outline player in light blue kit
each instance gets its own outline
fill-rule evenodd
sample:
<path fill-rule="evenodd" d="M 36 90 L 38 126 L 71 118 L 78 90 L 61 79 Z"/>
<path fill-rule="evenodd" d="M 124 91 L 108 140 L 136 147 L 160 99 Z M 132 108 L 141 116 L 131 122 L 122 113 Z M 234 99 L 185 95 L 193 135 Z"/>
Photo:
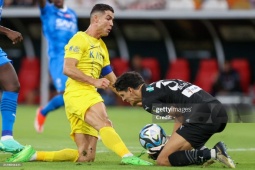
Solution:
<path fill-rule="evenodd" d="M 0 89 L 2 92 L 1 110 L 2 120 L 2 134 L 0 142 L 0 150 L 2 151 L 15 153 L 23 149 L 23 146 L 13 138 L 13 126 L 15 121 L 18 95 L 19 90 L 20 86 L 17 75 L 10 60 L 7 58 L 7 54 L 0 48 Z M 15 44 L 23 40 L 23 39 L 22 35 L 18 32 L 9 29 L 0 25 L 0 33 L 5 35 L 11 40 L 13 44 Z M 2 9 L 4 2 L 4 0 L 0 0 L 0 18 L 1 20 Z"/>
<path fill-rule="evenodd" d="M 50 3 L 46 0 L 39 0 L 39 4 L 40 8 L 43 31 L 44 35 L 48 42 L 49 71 L 55 87 L 59 94 L 52 98 L 45 107 L 38 107 L 35 120 L 35 128 L 38 133 L 43 132 L 43 127 L 46 117 L 49 112 L 54 110 L 64 105 L 63 94 L 67 77 L 63 73 L 64 52 L 64 48 L 67 43 L 72 36 L 78 31 L 77 20 L 77 16 L 75 12 L 71 9 L 64 6 L 64 0 L 52 0 L 52 3 Z"/>

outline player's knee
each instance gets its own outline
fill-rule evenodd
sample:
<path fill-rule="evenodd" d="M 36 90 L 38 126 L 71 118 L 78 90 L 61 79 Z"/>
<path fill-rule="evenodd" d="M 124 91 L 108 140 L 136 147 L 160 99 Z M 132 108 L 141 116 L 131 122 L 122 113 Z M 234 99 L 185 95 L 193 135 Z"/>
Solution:
<path fill-rule="evenodd" d="M 94 162 L 95 158 L 95 153 L 88 153 L 88 152 L 84 150 L 85 151 L 79 151 L 79 157 L 77 161 L 78 162 Z"/>
<path fill-rule="evenodd" d="M 170 163 L 167 157 L 158 157 L 156 161 L 156 164 L 160 166 L 170 166 Z"/>
<path fill-rule="evenodd" d="M 6 91 L 13 92 L 17 92 L 18 93 L 20 89 L 20 84 L 18 81 L 16 82 L 11 83 L 3 84 L 3 90 Z"/>
<path fill-rule="evenodd" d="M 112 121 L 109 119 L 108 118 L 108 122 L 109 126 L 113 127 Z"/>
<path fill-rule="evenodd" d="M 103 121 L 103 126 L 100 128 L 107 127 L 112 127 L 112 123 L 108 118 Z"/>

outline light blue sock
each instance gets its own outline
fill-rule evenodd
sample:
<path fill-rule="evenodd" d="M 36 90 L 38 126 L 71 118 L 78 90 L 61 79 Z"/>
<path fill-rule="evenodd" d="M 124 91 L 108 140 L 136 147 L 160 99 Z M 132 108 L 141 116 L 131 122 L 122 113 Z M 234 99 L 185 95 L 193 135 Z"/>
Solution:
<path fill-rule="evenodd" d="M 1 106 L 2 122 L 2 136 L 8 136 L 6 135 L 13 136 L 13 127 L 15 120 L 16 116 L 17 102 L 18 97 L 18 93 L 15 92 L 3 91 L 2 96 Z"/>
<path fill-rule="evenodd" d="M 60 94 L 51 99 L 48 103 L 41 111 L 42 115 L 47 116 L 47 115 L 49 112 L 54 110 L 62 106 L 64 106 L 64 103 L 63 94 Z"/>

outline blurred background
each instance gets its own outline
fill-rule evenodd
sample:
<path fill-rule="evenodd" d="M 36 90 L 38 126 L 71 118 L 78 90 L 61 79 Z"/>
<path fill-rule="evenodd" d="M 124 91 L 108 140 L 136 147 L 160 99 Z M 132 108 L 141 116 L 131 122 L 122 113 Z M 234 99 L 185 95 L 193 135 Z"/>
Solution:
<path fill-rule="evenodd" d="M 108 37 L 103 38 L 108 47 L 112 66 L 117 76 L 129 70 L 136 70 L 142 74 L 147 83 L 163 79 L 175 78 L 191 82 L 199 86 L 216 97 L 227 106 L 236 115 L 234 119 L 240 120 L 240 113 L 254 114 L 253 109 L 255 102 L 255 69 L 253 65 L 255 61 L 255 0 L 124 0 L 64 0 L 67 6 L 74 9 L 78 15 L 79 30 L 85 31 L 89 24 L 89 14 L 92 7 L 96 3 L 106 3 L 114 7 L 115 11 L 114 28 Z M 21 84 L 19 103 L 29 105 L 43 105 L 56 93 L 48 73 L 47 64 L 47 46 L 41 32 L 41 24 L 37 0 L 6 0 L 2 16 L 1 25 L 5 26 L 23 33 L 24 42 L 15 46 L 4 36 L 0 34 L 0 45 L 12 60 Z M 117 96 L 110 91 L 100 91 L 108 106 L 122 105 L 127 106 Z"/>

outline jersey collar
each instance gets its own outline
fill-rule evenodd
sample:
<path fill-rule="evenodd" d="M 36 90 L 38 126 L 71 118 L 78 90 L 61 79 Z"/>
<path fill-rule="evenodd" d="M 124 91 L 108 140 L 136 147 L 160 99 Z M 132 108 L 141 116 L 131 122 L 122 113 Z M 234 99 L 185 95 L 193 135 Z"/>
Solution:
<path fill-rule="evenodd" d="M 67 10 L 67 6 L 65 5 L 64 4 L 63 8 L 58 9 L 62 12 L 66 12 Z"/>

